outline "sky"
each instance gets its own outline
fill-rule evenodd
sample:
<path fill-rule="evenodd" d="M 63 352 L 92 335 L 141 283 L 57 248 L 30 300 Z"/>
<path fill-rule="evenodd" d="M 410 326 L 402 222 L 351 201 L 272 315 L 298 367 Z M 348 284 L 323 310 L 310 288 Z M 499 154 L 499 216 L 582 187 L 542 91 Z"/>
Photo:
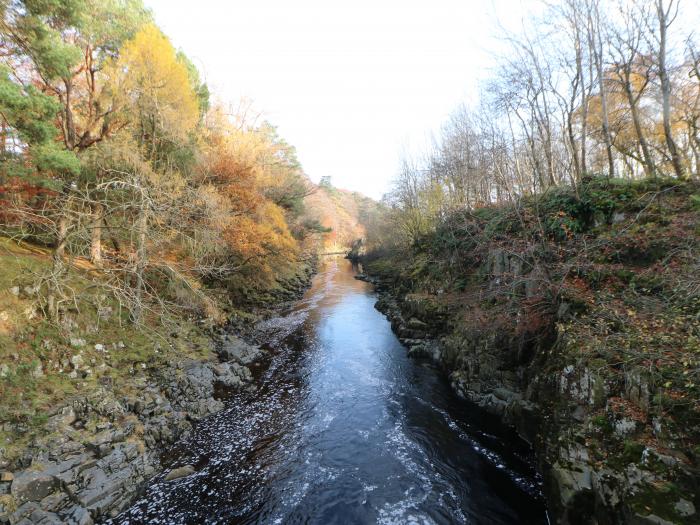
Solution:
<path fill-rule="evenodd" d="M 532 4 L 531 0 L 360 0 L 341 2 L 334 0 L 203 0 L 146 0 L 163 32 L 194 61 L 217 98 L 236 107 L 243 98 L 252 101 L 256 114 L 276 125 L 282 137 L 295 147 L 304 169 L 314 182 L 329 175 L 334 186 L 360 192 L 377 199 L 389 190 L 398 167 L 401 152 L 424 148 L 431 133 L 436 131 L 458 104 L 474 102 L 480 81 L 487 77 L 498 46 L 499 26 L 516 29 Z"/>

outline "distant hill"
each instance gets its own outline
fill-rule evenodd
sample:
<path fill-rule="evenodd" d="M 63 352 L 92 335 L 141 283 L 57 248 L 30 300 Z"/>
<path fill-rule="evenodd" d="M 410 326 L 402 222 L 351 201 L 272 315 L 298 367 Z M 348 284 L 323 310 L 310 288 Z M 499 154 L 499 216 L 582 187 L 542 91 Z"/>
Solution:
<path fill-rule="evenodd" d="M 317 222 L 322 227 L 330 230 L 322 235 L 322 252 L 333 252 L 348 251 L 354 240 L 365 237 L 367 220 L 373 213 L 379 205 L 376 201 L 359 193 L 332 187 L 326 178 L 320 185 L 314 185 L 314 191 L 304 199 L 306 210 L 304 220 L 309 223 Z"/>

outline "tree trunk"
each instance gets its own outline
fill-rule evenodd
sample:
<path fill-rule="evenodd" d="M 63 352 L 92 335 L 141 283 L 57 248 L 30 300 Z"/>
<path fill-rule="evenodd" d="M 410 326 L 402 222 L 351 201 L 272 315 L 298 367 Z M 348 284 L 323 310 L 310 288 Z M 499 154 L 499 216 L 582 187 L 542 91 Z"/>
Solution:
<path fill-rule="evenodd" d="M 96 203 L 93 207 L 92 214 L 93 212 L 91 230 L 91 241 L 90 254 L 91 262 L 96 266 L 101 266 L 102 260 L 102 229 L 104 208 L 102 204 Z"/>
<path fill-rule="evenodd" d="M 144 279 L 144 273 L 146 265 L 146 242 L 147 236 L 148 214 L 146 199 L 142 196 L 141 208 L 137 223 L 137 244 L 135 274 L 134 301 L 131 317 L 132 323 L 138 325 L 142 322 Z"/>
<path fill-rule="evenodd" d="M 54 262 L 62 260 L 65 254 L 65 249 L 67 240 L 68 226 L 68 218 L 65 213 L 61 213 L 57 223 L 57 236 L 53 256 Z"/>
<path fill-rule="evenodd" d="M 119 241 L 115 235 L 112 229 L 108 224 L 106 216 L 102 216 L 102 221 L 103 227 L 106 229 L 115 252 L 121 252 L 121 247 Z"/>
<path fill-rule="evenodd" d="M 655 175 L 655 166 L 645 137 L 642 128 L 639 115 L 637 100 L 632 92 L 630 80 L 627 73 L 624 82 L 624 88 L 630 107 L 634 127 L 642 151 L 643 159 L 643 165 L 645 173 L 648 178 L 653 178 Z"/>
<path fill-rule="evenodd" d="M 598 69 L 600 95 L 601 99 L 602 125 L 603 134 L 605 142 L 606 153 L 608 161 L 608 175 L 611 179 L 615 177 L 615 171 L 613 154 L 612 149 L 612 141 L 609 127 L 609 123 L 607 101 L 607 96 L 605 91 L 602 66 L 598 60 L 597 70 Z"/>
<path fill-rule="evenodd" d="M 678 178 L 683 178 L 683 169 L 680 158 L 679 152 L 673 137 L 671 125 L 671 114 L 670 101 L 671 85 L 666 63 L 667 30 L 670 23 L 668 16 L 672 6 L 672 1 L 669 5 L 669 12 L 665 11 L 663 5 L 663 0 L 657 0 L 656 6 L 659 24 L 659 50 L 658 57 L 659 77 L 662 91 L 663 111 L 663 126 L 666 143 L 675 173 Z"/>
<path fill-rule="evenodd" d="M 58 319 L 58 297 L 60 293 L 60 287 L 59 282 L 64 272 L 64 263 L 65 249 L 67 238 L 69 221 L 66 213 L 61 213 L 57 221 L 57 236 L 52 259 L 52 270 L 47 287 L 48 288 L 47 297 L 47 316 L 54 321 Z"/>
<path fill-rule="evenodd" d="M 601 100 L 602 128 L 608 162 L 608 176 L 611 178 L 615 177 L 615 171 L 613 154 L 612 149 L 612 141 L 610 133 L 607 100 L 607 96 L 605 87 L 603 65 L 603 48 L 600 35 L 599 16 L 599 9 L 597 3 L 594 7 L 595 13 L 589 13 L 589 45 L 594 58 L 593 60 L 598 78 L 598 84 Z"/>

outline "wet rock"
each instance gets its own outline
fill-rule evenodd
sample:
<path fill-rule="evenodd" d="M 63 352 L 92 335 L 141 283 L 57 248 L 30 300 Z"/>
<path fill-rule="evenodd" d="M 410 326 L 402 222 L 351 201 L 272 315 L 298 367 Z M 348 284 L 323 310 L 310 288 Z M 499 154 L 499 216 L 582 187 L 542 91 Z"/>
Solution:
<path fill-rule="evenodd" d="M 576 464 L 576 468 L 567 468 L 557 462 L 552 468 L 551 474 L 556 486 L 559 497 L 559 504 L 565 509 L 573 509 L 577 500 L 582 500 L 581 496 L 585 496 L 592 495 L 593 486 L 592 481 L 592 472 L 589 466 L 580 463 Z"/>
<path fill-rule="evenodd" d="M 506 389 L 506 388 L 500 387 L 493 389 L 493 394 L 498 398 L 509 403 L 518 400 L 522 399 L 522 394 Z"/>
<path fill-rule="evenodd" d="M 81 506 L 75 505 L 67 510 L 64 514 L 65 523 L 71 525 L 92 525 L 94 522 L 88 510 Z"/>
<path fill-rule="evenodd" d="M 637 513 L 628 516 L 626 520 L 629 523 L 635 525 L 677 525 L 673 523 L 654 514 L 644 515 Z"/>
<path fill-rule="evenodd" d="M 258 360 L 262 357 L 263 353 L 259 347 L 251 345 L 236 336 L 228 335 L 224 340 L 219 350 L 219 354 L 222 360 L 227 361 L 232 361 L 242 365 L 246 366 Z"/>
<path fill-rule="evenodd" d="M 166 482 L 189 476 L 195 472 L 195 468 L 191 465 L 186 465 L 181 467 L 174 469 L 169 472 L 164 479 Z"/>
<path fill-rule="evenodd" d="M 615 508 L 620 504 L 622 497 L 620 490 L 622 483 L 622 476 L 608 469 L 601 469 L 592 473 L 592 482 L 596 496 L 601 502 L 605 506 L 609 508 Z"/>

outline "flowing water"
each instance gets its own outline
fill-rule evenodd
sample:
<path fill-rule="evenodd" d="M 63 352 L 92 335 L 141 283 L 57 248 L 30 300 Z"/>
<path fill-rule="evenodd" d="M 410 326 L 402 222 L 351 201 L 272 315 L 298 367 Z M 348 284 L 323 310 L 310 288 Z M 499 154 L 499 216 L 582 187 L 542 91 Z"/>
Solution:
<path fill-rule="evenodd" d="M 376 298 L 369 284 L 356 280 L 350 262 L 336 258 L 328 259 L 304 298 L 282 317 L 269 320 L 258 327 L 272 356 L 258 371 L 258 391 L 236 395 L 221 412 L 201 422 L 191 436 L 171 450 L 172 467 L 191 463 L 198 469 L 194 475 L 167 483 L 160 475 L 146 489 L 142 498 L 114 521 L 120 523 L 178 523 L 363 524 L 367 523 L 408 524 L 474 523 L 479 524 L 548 523 L 530 451 L 522 441 L 453 395 L 443 375 L 430 363 L 409 359 L 384 316 L 373 308 Z"/>

